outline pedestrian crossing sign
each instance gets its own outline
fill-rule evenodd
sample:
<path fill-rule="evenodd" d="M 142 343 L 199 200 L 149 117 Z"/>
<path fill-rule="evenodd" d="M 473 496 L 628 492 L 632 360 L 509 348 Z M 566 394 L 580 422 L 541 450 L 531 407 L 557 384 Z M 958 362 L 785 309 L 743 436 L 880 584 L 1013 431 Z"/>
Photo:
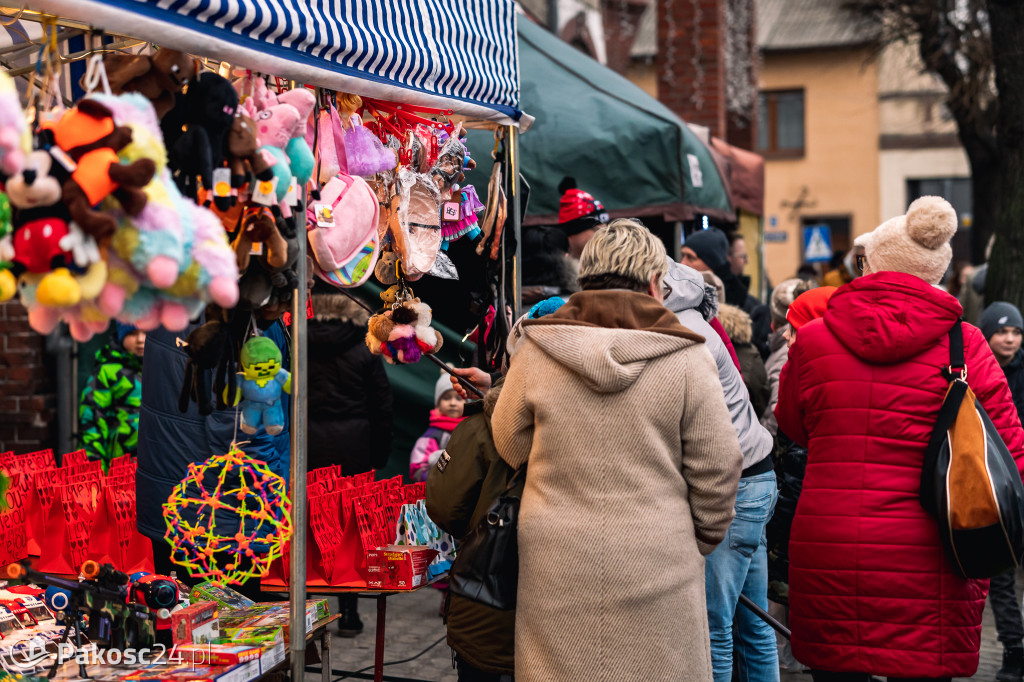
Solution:
<path fill-rule="evenodd" d="M 833 254 L 831 244 L 831 232 L 830 227 L 826 224 L 818 224 L 804 227 L 804 257 L 805 261 L 810 263 L 819 262 L 827 262 L 831 259 Z"/>

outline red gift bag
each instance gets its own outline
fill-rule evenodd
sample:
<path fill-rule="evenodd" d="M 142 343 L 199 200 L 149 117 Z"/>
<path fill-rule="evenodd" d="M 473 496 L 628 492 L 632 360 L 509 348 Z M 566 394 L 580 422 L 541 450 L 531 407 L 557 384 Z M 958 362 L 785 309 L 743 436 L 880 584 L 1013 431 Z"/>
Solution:
<path fill-rule="evenodd" d="M 12 476 L 5 500 L 7 507 L 0 515 L 0 565 L 8 564 L 28 558 L 25 508 L 23 502 L 23 492 L 26 488 L 17 479 L 24 479 L 24 474 L 17 474 Z"/>
<path fill-rule="evenodd" d="M 78 450 L 63 454 L 61 457 L 61 463 L 62 467 L 84 464 L 88 463 L 88 457 L 84 449 L 80 449 Z"/>
<path fill-rule="evenodd" d="M 99 482 L 79 481 L 58 486 L 46 523 L 47 535 L 47 551 L 42 553 L 37 563 L 37 570 L 53 573 L 78 575 L 82 564 L 88 557 L 90 537 L 102 493 L 102 487 Z"/>
<path fill-rule="evenodd" d="M 152 542 L 137 531 L 136 523 L 136 501 L 134 475 L 119 478 L 108 479 L 104 491 L 104 502 L 97 510 L 97 515 L 93 530 L 89 554 L 90 558 L 111 563 L 117 569 L 129 574 L 142 571 L 150 573 L 155 572 Z"/>

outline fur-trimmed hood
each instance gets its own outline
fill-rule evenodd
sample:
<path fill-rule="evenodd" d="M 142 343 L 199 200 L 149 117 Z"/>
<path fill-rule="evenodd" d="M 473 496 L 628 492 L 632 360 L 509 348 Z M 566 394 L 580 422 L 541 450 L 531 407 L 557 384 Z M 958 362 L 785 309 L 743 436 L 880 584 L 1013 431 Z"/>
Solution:
<path fill-rule="evenodd" d="M 358 326 L 366 326 L 369 319 L 369 313 L 360 305 L 345 294 L 337 293 L 324 293 L 314 292 L 312 299 L 314 319 L 321 322 L 334 321 L 350 322 Z"/>
<path fill-rule="evenodd" d="M 749 344 L 752 339 L 752 326 L 751 319 L 747 313 L 740 308 L 729 304 L 723 304 L 719 307 L 718 318 L 734 345 Z"/>

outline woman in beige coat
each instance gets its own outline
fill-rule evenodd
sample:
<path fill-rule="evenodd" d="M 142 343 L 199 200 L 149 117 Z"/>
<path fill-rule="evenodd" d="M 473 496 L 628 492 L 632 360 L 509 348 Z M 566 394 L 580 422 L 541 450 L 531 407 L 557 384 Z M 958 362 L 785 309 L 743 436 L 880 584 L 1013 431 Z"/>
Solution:
<path fill-rule="evenodd" d="M 584 250 L 580 262 L 580 288 L 560 310 L 540 320 L 524 322 L 512 364 L 493 416 L 493 435 L 499 454 L 514 468 L 530 462 L 519 519 L 520 562 L 515 654 L 517 682 L 657 680 L 712 680 L 702 558 L 722 540 L 731 521 L 741 466 L 741 451 L 718 382 L 717 368 L 701 337 L 684 328 L 660 302 L 666 259 L 663 244 L 635 221 L 618 220 L 598 230 Z"/>

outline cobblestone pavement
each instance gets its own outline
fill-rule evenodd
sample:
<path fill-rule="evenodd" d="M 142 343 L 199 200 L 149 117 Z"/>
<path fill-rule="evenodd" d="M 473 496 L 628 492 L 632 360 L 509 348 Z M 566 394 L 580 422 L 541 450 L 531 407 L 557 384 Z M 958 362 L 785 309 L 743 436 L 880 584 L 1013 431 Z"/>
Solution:
<path fill-rule="evenodd" d="M 386 677 L 435 682 L 457 682 L 457 676 L 452 668 L 451 650 L 444 641 L 445 628 L 438 612 L 442 597 L 440 592 L 430 588 L 388 598 L 387 607 L 385 662 L 409 658 L 419 653 L 435 642 L 442 640 L 416 660 L 396 665 L 390 665 L 385 668 Z M 333 669 L 340 671 L 357 671 L 367 667 L 366 677 L 343 677 L 339 674 L 332 677 L 335 682 L 345 679 L 372 679 L 376 617 L 376 600 L 359 599 L 359 609 L 364 628 L 363 633 L 353 638 L 333 637 L 332 644 Z M 991 682 L 1000 666 L 1002 651 L 997 639 L 991 610 L 985 607 L 980 664 L 973 681 Z M 782 682 L 812 682 L 809 674 L 787 672 L 782 675 Z M 1024 574 L 1018 574 L 1017 585 L 1018 599 L 1024 586 Z M 320 682 L 320 675 L 306 674 L 306 682 Z M 337 609 L 337 601 L 332 599 L 331 608 L 334 614 Z"/>

